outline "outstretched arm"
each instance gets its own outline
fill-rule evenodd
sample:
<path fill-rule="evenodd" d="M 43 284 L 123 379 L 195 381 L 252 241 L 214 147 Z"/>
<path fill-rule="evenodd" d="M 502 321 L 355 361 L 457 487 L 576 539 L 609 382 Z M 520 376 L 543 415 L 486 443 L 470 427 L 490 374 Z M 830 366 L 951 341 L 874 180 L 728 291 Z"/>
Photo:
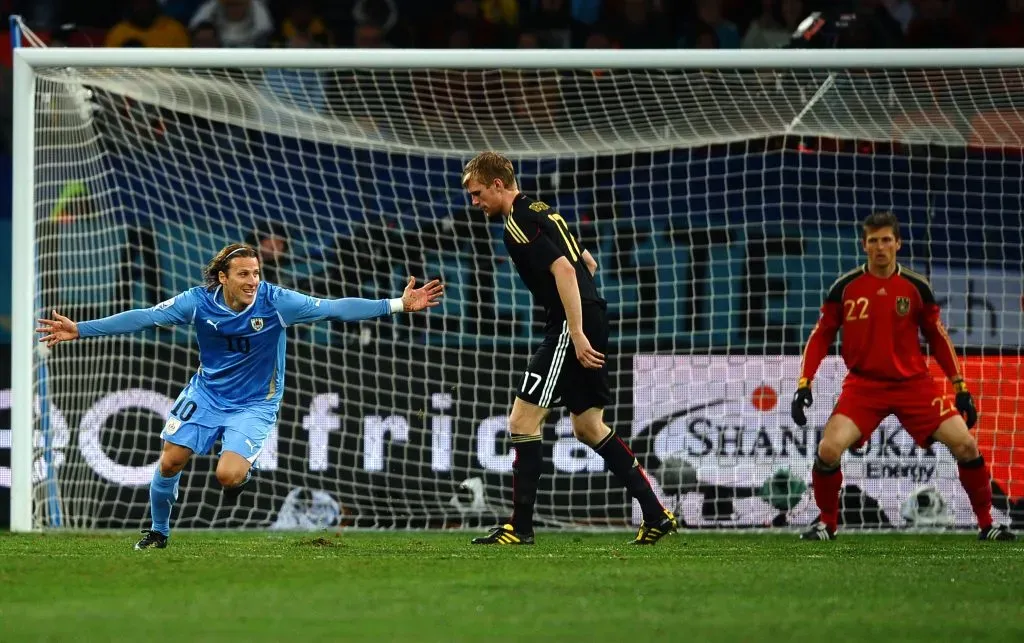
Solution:
<path fill-rule="evenodd" d="M 80 337 L 79 329 L 77 323 L 53 310 L 52 313 L 52 319 L 38 319 L 37 321 L 40 325 L 35 332 L 42 334 L 40 341 L 44 343 L 47 347 L 51 347 L 63 341 L 71 341 Z"/>
<path fill-rule="evenodd" d="M 277 288 L 273 298 L 284 325 L 330 319 L 347 322 L 370 319 L 400 312 L 417 312 L 440 304 L 439 300 L 443 295 L 443 285 L 437 280 L 432 280 L 420 288 L 415 288 L 415 278 L 411 278 L 400 298 L 374 300 L 359 298 L 319 299 L 283 288 Z"/>
<path fill-rule="evenodd" d="M 36 332 L 41 334 L 40 341 L 51 347 L 61 342 L 84 338 L 134 333 L 154 326 L 167 327 L 192 323 L 195 311 L 195 301 L 191 292 L 186 291 L 171 299 L 150 308 L 130 310 L 100 319 L 77 323 L 53 310 L 51 319 L 39 319 Z"/>

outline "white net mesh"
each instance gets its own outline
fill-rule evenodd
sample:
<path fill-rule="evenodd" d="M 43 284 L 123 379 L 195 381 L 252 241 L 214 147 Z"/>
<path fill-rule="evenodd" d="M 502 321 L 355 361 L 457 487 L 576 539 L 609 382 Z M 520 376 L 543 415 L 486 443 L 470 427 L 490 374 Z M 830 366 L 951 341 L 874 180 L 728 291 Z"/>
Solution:
<path fill-rule="evenodd" d="M 823 365 L 809 429 L 794 427 L 787 410 L 800 352 L 829 282 L 858 263 L 857 221 L 876 209 L 892 209 L 906 223 L 903 261 L 931 277 L 983 412 L 979 439 L 997 480 L 996 515 L 1016 514 L 1024 493 L 1024 447 L 1015 437 L 1020 418 L 1022 164 L 1019 149 L 1023 79 L 1020 69 L 873 72 L 616 70 L 382 71 L 39 68 L 35 157 L 41 311 L 56 307 L 77 320 L 150 305 L 200 283 L 202 265 L 224 244 L 273 234 L 288 240 L 286 252 L 266 266 L 266 279 L 319 296 L 395 297 L 406 274 L 445 280 L 445 304 L 428 315 L 368 323 L 307 326 L 290 331 L 285 398 L 275 438 L 259 460 L 258 490 L 234 507 L 222 507 L 211 455 L 198 455 L 186 469 L 173 524 L 178 527 L 233 526 L 299 528 L 329 524 L 412 527 L 489 524 L 509 511 L 511 460 L 504 418 L 531 349 L 531 300 L 504 256 L 499 234 L 469 208 L 459 184 L 462 164 L 482 148 L 512 155 L 525 191 L 557 206 L 598 260 L 600 285 L 612 311 L 615 406 L 605 413 L 652 473 L 659 491 L 690 526 L 804 525 L 817 513 L 806 485 L 817 438 L 839 389 L 841 362 Z M 41 364 L 36 388 L 46 408 L 37 438 L 36 521 L 40 526 L 135 527 L 148 515 L 148 484 L 159 453 L 162 418 L 199 361 L 188 327 L 63 345 Z M 850 526 L 973 524 L 952 460 L 944 449 L 919 450 L 889 420 L 865 449 L 849 457 L 842 521 Z M 573 439 L 567 417 L 555 413 L 549 423 L 538 515 L 548 525 L 620 525 L 635 518 L 625 497 L 598 457 Z M 946 503 L 936 511 L 919 508 L 929 484 Z"/>

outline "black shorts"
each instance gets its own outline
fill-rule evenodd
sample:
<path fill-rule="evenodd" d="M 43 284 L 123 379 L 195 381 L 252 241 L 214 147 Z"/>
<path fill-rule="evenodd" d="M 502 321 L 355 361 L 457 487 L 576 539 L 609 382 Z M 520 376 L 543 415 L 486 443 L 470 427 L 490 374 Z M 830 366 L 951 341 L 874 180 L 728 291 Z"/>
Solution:
<path fill-rule="evenodd" d="M 555 327 L 555 332 L 549 332 L 531 359 L 528 369 L 519 384 L 516 397 L 532 404 L 545 408 L 564 406 L 573 414 L 579 414 L 591 408 L 604 408 L 612 402 L 607 363 L 599 369 L 586 369 L 578 361 L 568 331 L 567 324 L 563 322 L 560 329 Z M 583 330 L 592 347 L 607 356 L 609 326 L 605 309 L 599 305 L 586 305 L 583 309 Z"/>

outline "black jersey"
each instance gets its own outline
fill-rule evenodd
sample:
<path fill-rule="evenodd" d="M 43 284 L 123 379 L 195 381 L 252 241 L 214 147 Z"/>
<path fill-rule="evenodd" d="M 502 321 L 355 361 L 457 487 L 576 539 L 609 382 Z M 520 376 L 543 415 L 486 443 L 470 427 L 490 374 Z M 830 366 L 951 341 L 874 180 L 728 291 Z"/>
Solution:
<path fill-rule="evenodd" d="M 606 304 L 598 294 L 596 284 L 582 257 L 583 249 L 563 218 L 548 205 L 520 194 L 515 198 L 510 214 L 505 218 L 503 241 L 521 278 L 536 300 L 545 310 L 547 328 L 560 327 L 565 319 L 565 313 L 550 266 L 560 257 L 564 257 L 574 266 L 582 304 Z"/>

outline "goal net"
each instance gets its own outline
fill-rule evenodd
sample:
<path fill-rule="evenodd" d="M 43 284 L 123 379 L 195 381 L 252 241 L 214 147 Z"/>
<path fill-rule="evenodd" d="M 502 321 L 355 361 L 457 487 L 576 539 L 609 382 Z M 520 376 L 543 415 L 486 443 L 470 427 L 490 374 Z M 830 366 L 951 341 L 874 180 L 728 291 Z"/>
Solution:
<path fill-rule="evenodd" d="M 1023 516 L 1024 448 L 1021 401 L 1022 280 L 1022 66 L 965 70 L 661 69 L 521 69 L 512 53 L 503 69 L 200 68 L 76 66 L 35 67 L 34 149 L 15 149 L 16 163 L 32 163 L 37 270 L 35 315 L 55 308 L 79 321 L 155 304 L 202 282 L 201 267 L 223 244 L 247 240 L 264 248 L 266 279 L 321 297 L 397 297 L 407 275 L 445 281 L 445 303 L 428 314 L 351 324 L 323 323 L 289 330 L 285 397 L 277 427 L 258 461 L 257 485 L 234 506 L 223 506 L 214 473 L 216 454 L 196 454 L 184 473 L 172 526 L 306 529 L 335 526 L 414 528 L 490 525 L 510 511 L 512 452 L 504 420 L 538 337 L 531 301 L 501 246 L 500 229 L 471 208 L 460 186 L 460 169 L 478 150 L 493 149 L 513 157 L 523 191 L 555 206 L 598 260 L 598 281 L 614 319 L 610 367 L 616 399 L 606 421 L 631 443 L 666 503 L 694 528 L 806 525 L 817 514 L 809 484 L 815 448 L 845 372 L 839 357 L 829 357 L 818 374 L 808 428 L 799 428 L 788 416 L 802 349 L 829 283 L 861 261 L 858 221 L 875 210 L 892 210 L 903 224 L 902 262 L 931 279 L 982 414 L 977 436 L 994 475 L 997 520 Z M 34 527 L 131 528 L 148 525 L 148 486 L 160 452 L 160 431 L 174 398 L 199 365 L 196 341 L 188 327 L 62 344 L 16 376 L 32 379 L 36 401 L 32 478 Z M 971 526 L 974 521 L 952 457 L 942 446 L 919 449 L 890 417 L 863 448 L 846 455 L 841 524 L 868 527 Z M 547 527 L 625 526 L 639 517 L 598 456 L 573 439 L 568 415 L 556 410 L 545 425 L 545 469 L 538 501 L 538 520 Z"/>

